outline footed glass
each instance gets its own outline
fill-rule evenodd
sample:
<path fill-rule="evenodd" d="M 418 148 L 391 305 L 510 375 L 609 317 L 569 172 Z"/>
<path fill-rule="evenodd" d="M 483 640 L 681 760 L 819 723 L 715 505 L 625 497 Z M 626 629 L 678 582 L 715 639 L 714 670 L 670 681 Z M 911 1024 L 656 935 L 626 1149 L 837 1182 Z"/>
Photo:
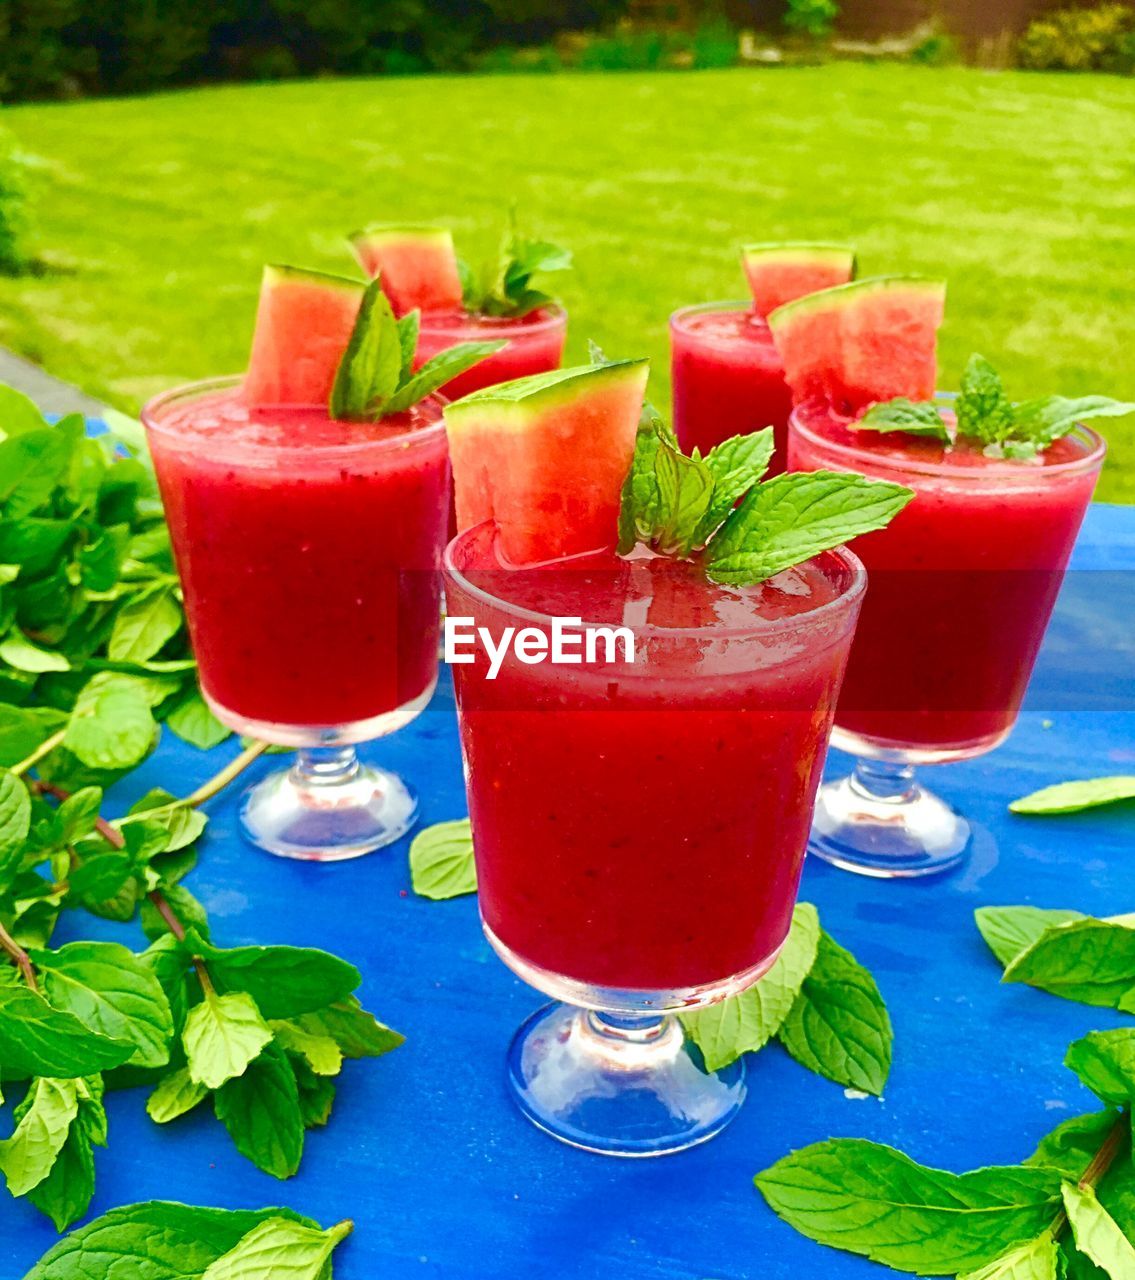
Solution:
<path fill-rule="evenodd" d="M 219 720 L 239 733 L 299 751 L 295 763 L 268 776 L 245 793 L 241 811 L 242 831 L 254 845 L 278 855 L 322 862 L 354 857 L 389 844 L 411 828 L 418 808 L 413 792 L 398 776 L 359 761 L 354 744 L 394 733 L 424 709 L 436 684 L 440 593 L 439 569 L 448 509 L 448 454 L 438 400 L 377 423 L 336 422 L 321 405 L 251 408 L 243 401 L 238 378 L 200 383 L 160 396 L 142 412 L 166 511 L 204 698 Z"/>
<path fill-rule="evenodd" d="M 789 465 L 792 470 L 854 471 L 909 486 L 917 496 L 885 529 L 856 538 L 854 546 L 870 573 L 870 583 L 835 717 L 832 744 L 858 758 L 852 775 L 819 789 L 809 851 L 842 868 L 877 877 L 915 877 L 946 872 L 965 859 L 971 844 L 971 826 L 952 806 L 920 785 L 914 767 L 967 759 L 985 754 L 1006 739 L 1016 719 L 1106 449 L 1101 438 L 1082 427 L 1032 459 L 993 458 L 964 442 L 946 451 L 936 440 L 859 429 L 826 405 L 810 404 L 797 408 L 790 422 Z"/>
<path fill-rule="evenodd" d="M 710 1073 L 676 1016 L 743 991 L 771 967 L 788 931 L 834 703 L 866 581 L 859 563 L 847 552 L 825 554 L 756 588 L 725 588 L 708 583 L 699 566 L 639 552 L 625 560 L 604 552 L 519 570 L 501 567 L 491 526 L 481 525 L 452 541 L 446 555 L 446 597 L 451 624 L 485 629 L 454 667 L 483 925 L 488 941 L 512 971 L 556 1002 L 526 1020 L 509 1050 L 507 1080 L 519 1108 L 538 1127 L 573 1146 L 616 1156 L 651 1156 L 680 1150 L 711 1138 L 735 1115 L 744 1097 L 743 1063 Z M 578 639 L 577 661 L 531 661 L 534 646 L 552 647 L 557 631 Z M 518 639 L 493 676 L 484 635 L 497 647 L 511 627 Z M 591 628 L 625 629 L 609 647 Z"/>

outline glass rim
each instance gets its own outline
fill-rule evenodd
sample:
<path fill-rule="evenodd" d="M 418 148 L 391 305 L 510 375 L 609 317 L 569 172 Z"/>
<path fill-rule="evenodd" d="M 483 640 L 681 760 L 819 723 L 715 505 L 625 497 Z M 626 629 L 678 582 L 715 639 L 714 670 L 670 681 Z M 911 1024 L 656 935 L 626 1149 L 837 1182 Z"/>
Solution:
<path fill-rule="evenodd" d="M 460 337 L 466 340 L 493 340 L 491 329 L 478 329 L 480 339 L 469 339 L 469 322 L 480 319 L 497 320 L 502 322 L 501 334 L 505 334 L 504 324 L 513 326 L 514 335 L 522 332 L 525 336 L 542 333 L 557 328 L 566 323 L 568 314 L 566 308 L 554 300 L 521 317 L 492 317 L 480 312 L 462 312 L 460 320 L 451 312 L 421 312 L 418 331 Z M 547 313 L 535 321 L 529 318 L 541 312 Z"/>
<path fill-rule="evenodd" d="M 437 418 L 414 430 L 381 439 L 362 439 L 323 446 L 295 443 L 270 444 L 242 441 L 240 448 L 277 455 L 289 452 L 324 453 L 402 449 L 432 442 L 445 433 L 443 410 L 449 402 L 447 397 L 435 392 L 420 403 L 435 402 L 440 409 Z M 178 385 L 150 398 L 141 408 L 140 419 L 146 430 L 171 440 L 184 438 L 163 424 L 159 415 L 171 406 L 192 401 L 213 392 L 220 393 L 238 388 L 243 382 L 245 374 L 238 374 L 201 379 Z M 287 403 L 265 407 L 285 411 L 307 409 L 326 409 L 326 405 L 309 403 Z"/>
<path fill-rule="evenodd" d="M 636 636 L 664 639 L 726 639 L 743 637 L 758 638 L 792 630 L 847 610 L 860 601 L 867 588 L 867 570 L 858 557 L 845 546 L 838 546 L 800 563 L 811 563 L 826 557 L 834 557 L 850 574 L 850 580 L 835 598 L 809 611 L 784 618 L 760 621 L 754 625 L 722 627 L 706 626 L 672 628 L 651 624 L 633 625 L 623 622 L 581 619 L 580 627 L 629 626 Z M 455 553 L 491 527 L 493 522 L 486 520 L 457 534 L 445 547 L 443 555 L 443 576 L 476 599 L 523 621 L 546 625 L 559 616 L 515 604 L 470 581 L 465 572 L 456 562 Z M 596 552 L 585 552 L 575 556 L 539 563 L 528 568 L 541 568 L 587 558 Z M 499 572 L 511 572 L 502 566 Z"/>
<path fill-rule="evenodd" d="M 672 330 L 688 331 L 685 322 L 698 316 L 712 314 L 724 314 L 736 312 L 750 315 L 771 332 L 766 318 L 757 315 L 752 298 L 748 299 L 727 299 L 688 305 L 678 308 L 670 314 L 669 325 Z"/>
<path fill-rule="evenodd" d="M 961 478 L 971 481 L 980 478 L 992 483 L 1043 476 L 1063 476 L 1099 469 L 1107 453 L 1107 442 L 1100 434 L 1083 424 L 1078 424 L 1070 434 L 1079 433 L 1090 449 L 1084 456 L 1038 468 L 1015 459 L 996 459 L 1000 466 L 991 466 L 987 463 L 956 464 L 889 457 L 884 459 L 861 446 L 831 440 L 807 426 L 804 414 L 823 412 L 829 418 L 838 417 L 841 422 L 849 422 L 821 400 L 811 399 L 793 407 L 789 420 L 789 429 L 800 433 L 807 441 L 851 463 L 860 463 L 865 459 L 875 461 L 888 470 L 901 474 L 928 476 L 942 479 Z M 957 393 L 940 391 L 935 394 L 934 400 L 954 400 Z"/>

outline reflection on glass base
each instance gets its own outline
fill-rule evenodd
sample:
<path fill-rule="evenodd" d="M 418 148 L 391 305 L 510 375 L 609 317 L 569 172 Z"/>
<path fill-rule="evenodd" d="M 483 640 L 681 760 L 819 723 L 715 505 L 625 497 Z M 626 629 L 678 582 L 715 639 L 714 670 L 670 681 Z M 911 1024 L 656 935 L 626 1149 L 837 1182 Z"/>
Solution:
<path fill-rule="evenodd" d="M 818 793 L 808 851 L 842 869 L 879 878 L 908 878 L 939 874 L 959 865 L 968 854 L 972 836 L 969 822 L 944 801 L 920 786 L 910 765 L 861 758 L 850 777 L 822 786 Z"/>
<path fill-rule="evenodd" d="M 706 1071 L 699 1055 L 685 1040 L 680 1024 L 671 1016 L 615 1016 L 553 1003 L 534 1014 L 521 1026 L 509 1050 L 508 1084 L 521 1110 L 537 1127 L 567 1144 L 596 1153 L 629 1157 L 648 1157 L 676 1152 L 708 1140 L 728 1124 L 741 1108 L 745 1093 L 743 1060 L 713 1074 Z"/>
<path fill-rule="evenodd" d="M 357 857 L 393 843 L 408 832 L 417 818 L 417 797 L 396 774 L 360 763 L 352 747 L 301 750 L 293 767 L 275 772 L 245 792 L 239 816 L 243 833 L 252 844 L 278 856 L 311 861 L 338 861 Z"/>

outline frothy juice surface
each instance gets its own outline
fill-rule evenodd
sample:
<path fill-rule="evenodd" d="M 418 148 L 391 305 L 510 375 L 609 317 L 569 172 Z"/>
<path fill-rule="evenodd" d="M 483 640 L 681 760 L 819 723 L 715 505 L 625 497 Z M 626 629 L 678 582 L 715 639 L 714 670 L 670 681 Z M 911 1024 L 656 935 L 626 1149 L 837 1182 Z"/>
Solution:
<path fill-rule="evenodd" d="M 567 314 L 561 307 L 546 307 L 519 318 L 494 317 L 468 312 L 429 312 L 422 315 L 415 363 L 419 366 L 440 352 L 460 343 L 505 340 L 507 345 L 449 382 L 442 389 L 445 396 L 454 400 L 486 387 L 525 376 L 550 371 L 560 366 L 566 333 Z"/>
<path fill-rule="evenodd" d="M 786 937 L 799 878 L 814 797 L 862 585 L 852 562 L 831 553 L 754 589 L 717 588 L 695 566 L 641 553 L 625 561 L 611 555 L 581 557 L 530 570 L 501 570 L 485 525 L 451 545 L 446 589 L 449 614 L 470 616 L 498 637 L 505 625 L 547 627 L 548 614 L 631 627 L 637 638 L 635 664 L 599 661 L 592 665 L 525 664 L 510 654 L 495 680 L 487 679 L 487 656 L 454 667 L 483 918 L 494 937 L 531 966 L 581 982 L 622 989 L 669 991 L 713 984 L 764 965 Z"/>
<path fill-rule="evenodd" d="M 917 497 L 884 529 L 855 539 L 854 549 L 868 568 L 869 585 L 836 718 L 838 744 L 849 748 L 909 748 L 925 759 L 984 750 L 1002 740 L 1015 721 L 1080 526 L 1102 465 L 1103 443 L 1090 432 L 1063 438 L 1032 460 L 994 459 L 964 441 L 950 450 L 930 439 L 858 430 L 826 408 L 804 406 L 793 415 L 788 462 L 793 470 L 853 470 L 913 487 Z"/>
<path fill-rule="evenodd" d="M 380 716 L 427 692 L 436 676 L 440 561 L 448 498 L 448 454 L 438 406 L 431 402 L 376 424 L 334 421 L 321 406 L 250 411 L 235 387 L 174 394 L 152 407 L 147 416 L 148 433 L 185 595 L 187 616 L 205 694 L 230 719 L 290 726 L 343 726 Z"/>
<path fill-rule="evenodd" d="M 784 470 L 788 420 L 792 406 L 791 393 L 784 379 L 782 366 L 768 324 L 750 309 L 723 309 L 720 304 L 679 310 L 671 319 L 671 357 L 674 426 L 683 450 L 689 453 L 695 445 L 704 453 L 724 439 L 773 426 L 776 446 L 770 475 Z"/>

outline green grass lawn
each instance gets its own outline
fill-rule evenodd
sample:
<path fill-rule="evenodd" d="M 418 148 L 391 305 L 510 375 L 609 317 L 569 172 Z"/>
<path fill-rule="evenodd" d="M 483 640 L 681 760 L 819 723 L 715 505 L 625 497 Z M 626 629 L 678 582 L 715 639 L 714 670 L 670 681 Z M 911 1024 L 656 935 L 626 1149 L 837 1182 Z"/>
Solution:
<path fill-rule="evenodd" d="M 656 398 L 665 396 L 668 313 L 678 305 L 741 293 L 735 246 L 744 239 L 847 239 L 860 248 L 862 272 L 945 273 L 951 290 L 942 345 L 944 384 L 954 382 L 968 353 L 980 349 L 1003 368 L 1015 399 L 1051 392 L 1105 392 L 1135 400 L 1135 295 L 1130 152 L 1135 83 L 1124 79 L 841 64 L 826 67 L 670 74 L 331 81 L 214 89 L 141 99 L 23 107 L 5 111 L 5 120 L 35 159 L 40 252 L 57 269 L 42 276 L 0 281 L 0 341 L 125 408 L 177 381 L 243 367 L 261 263 L 271 259 L 350 270 L 341 234 L 368 220 L 433 220 L 451 223 L 466 257 L 493 247 L 510 201 L 517 201 L 529 228 L 575 248 L 579 268 L 562 290 L 572 316 L 569 356 L 582 357 L 588 336 L 612 353 L 652 355 Z M 1135 420 L 1110 423 L 1112 453 L 1100 496 L 1135 502 Z"/>

